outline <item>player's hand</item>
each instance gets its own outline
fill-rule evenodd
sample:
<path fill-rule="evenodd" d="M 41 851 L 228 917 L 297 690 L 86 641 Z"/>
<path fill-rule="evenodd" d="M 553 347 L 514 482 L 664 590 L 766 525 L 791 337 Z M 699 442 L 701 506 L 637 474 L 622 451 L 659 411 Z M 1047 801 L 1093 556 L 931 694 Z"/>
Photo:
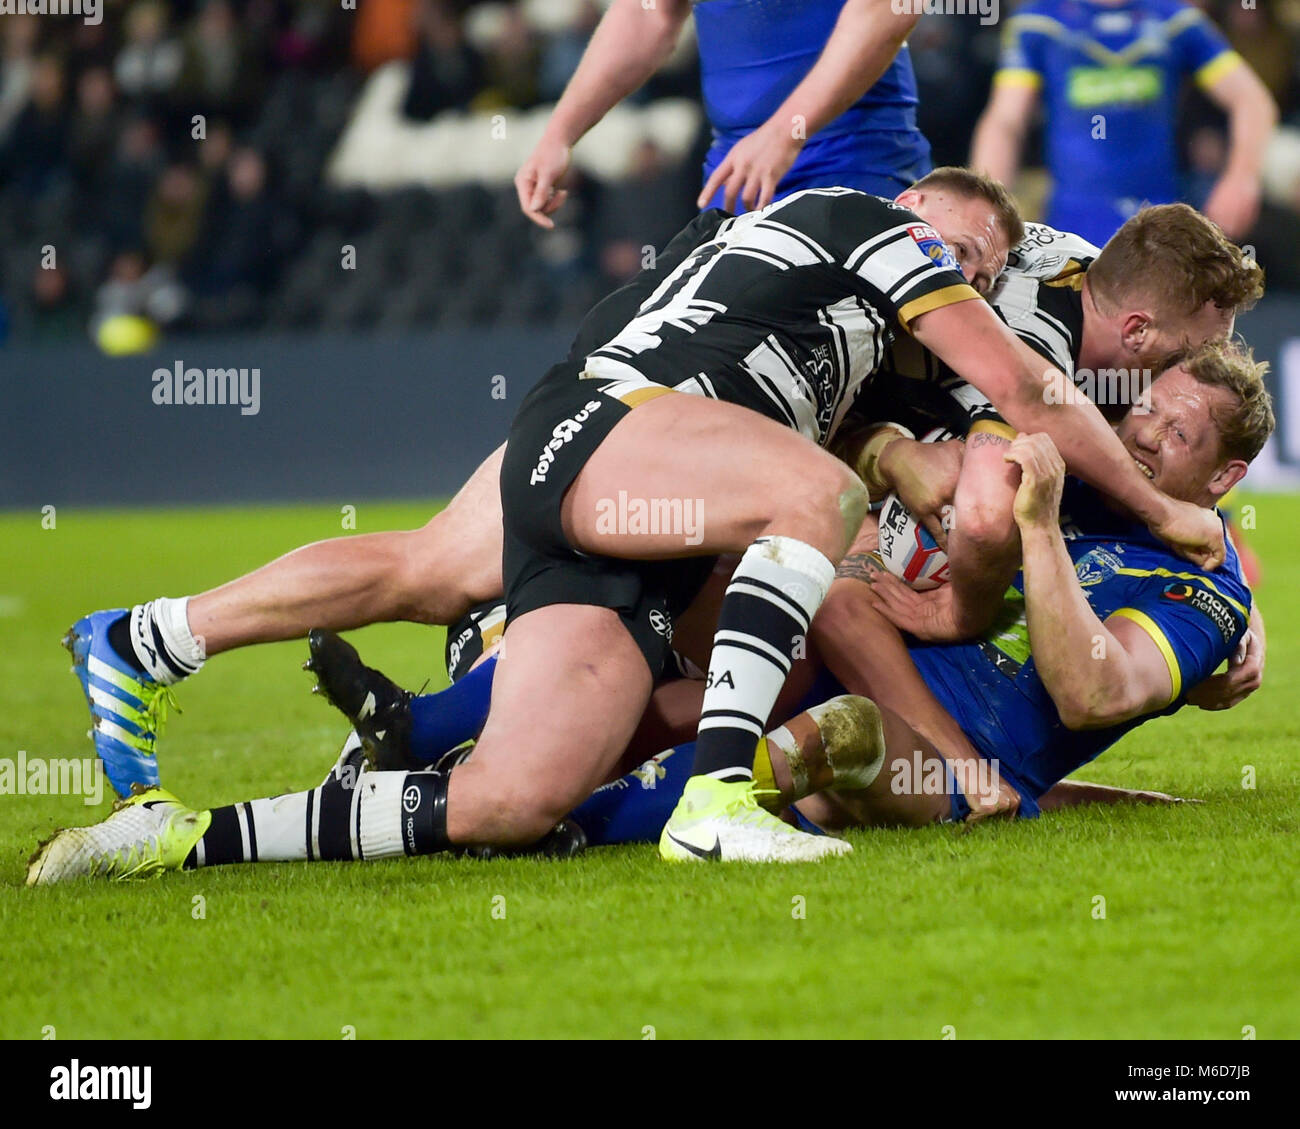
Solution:
<path fill-rule="evenodd" d="M 1209 711 L 1227 710 L 1239 704 L 1262 685 L 1265 656 L 1264 638 L 1249 629 L 1243 637 L 1225 672 L 1206 678 L 1188 693 L 1188 701 L 1199 708 Z"/>
<path fill-rule="evenodd" d="M 1168 506 L 1164 518 L 1150 524 L 1151 531 L 1179 555 L 1206 570 L 1217 569 L 1223 562 L 1226 554 L 1222 521 L 1214 510 L 1177 499 L 1166 499 Z"/>
<path fill-rule="evenodd" d="M 1044 433 L 1018 435 L 1012 442 L 1005 456 L 1006 461 L 1017 463 L 1021 468 L 1021 479 L 1014 501 L 1013 511 L 1017 523 L 1022 526 L 1050 525 L 1054 527 L 1059 523 L 1059 512 L 1066 466 L 1050 436 Z"/>
<path fill-rule="evenodd" d="M 1203 209 L 1205 216 L 1218 224 L 1230 239 L 1241 240 L 1254 228 L 1259 216 L 1261 199 L 1261 187 L 1258 178 L 1247 176 L 1225 176 L 1214 187 Z"/>
<path fill-rule="evenodd" d="M 555 225 L 550 216 L 563 205 L 568 195 L 567 191 L 556 187 L 568 172 L 572 147 L 545 135 L 516 174 L 514 181 L 521 210 L 531 221 L 544 228 L 553 229 Z"/>
<path fill-rule="evenodd" d="M 1145 790 L 1130 790 L 1124 797 L 1127 801 L 1145 804 L 1174 805 L 1185 804 L 1204 804 L 1202 800 L 1191 798 L 1183 798 L 1160 792 Z"/>
<path fill-rule="evenodd" d="M 947 549 L 947 529 L 944 523 L 951 510 L 951 503 L 961 471 L 964 443 L 960 440 L 927 443 L 900 437 L 889 443 L 881 454 L 878 465 L 880 474 L 897 493 L 908 509 L 934 537 L 941 547 Z"/>
<path fill-rule="evenodd" d="M 755 210 L 763 207 L 772 201 L 778 184 L 793 164 L 803 146 L 803 141 L 795 137 L 793 128 L 789 123 L 773 124 L 775 119 L 770 120 L 735 144 L 707 181 L 697 201 L 699 208 L 705 207 L 721 186 L 725 186 L 723 206 L 727 212 L 738 212 L 737 199 L 742 202 L 745 210 Z"/>
<path fill-rule="evenodd" d="M 956 619 L 951 586 L 946 584 L 925 592 L 917 592 L 882 566 L 870 572 L 868 600 L 872 607 L 899 629 L 925 642 L 953 642 L 962 638 Z"/>
<path fill-rule="evenodd" d="M 970 810 L 965 822 L 967 826 L 986 819 L 999 817 L 1012 818 L 1016 816 L 1021 800 L 1019 794 L 998 775 L 996 788 L 982 791 L 963 792 Z"/>

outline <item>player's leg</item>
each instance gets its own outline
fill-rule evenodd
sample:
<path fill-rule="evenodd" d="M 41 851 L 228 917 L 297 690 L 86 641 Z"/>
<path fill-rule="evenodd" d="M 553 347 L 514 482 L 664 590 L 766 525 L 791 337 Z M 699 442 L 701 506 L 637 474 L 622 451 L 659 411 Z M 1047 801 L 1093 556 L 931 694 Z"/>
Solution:
<path fill-rule="evenodd" d="M 686 554 L 682 533 L 610 529 L 607 519 L 610 500 L 622 492 L 630 499 L 690 502 L 697 517 L 694 552 L 743 553 L 724 596 L 713 644 L 696 752 L 696 774 L 729 783 L 750 780 L 753 750 L 840 559 L 863 520 L 866 491 L 849 468 L 790 429 L 737 405 L 680 395 L 664 395 L 646 402 L 623 418 L 583 465 L 563 501 L 564 533 L 578 550 L 610 556 L 649 558 Z"/>
<path fill-rule="evenodd" d="M 91 710 L 93 742 L 118 795 L 129 796 L 132 784 L 157 784 L 156 739 L 172 699 L 167 687 L 198 671 L 208 656 L 243 645 L 304 636 L 313 626 L 349 627 L 396 619 L 450 624 L 476 602 L 501 592 L 501 519 L 498 480 L 504 446 L 487 458 L 449 505 L 421 529 L 334 539 L 303 547 L 242 578 L 195 597 L 156 599 L 128 609 L 95 612 L 77 621 L 64 638 Z"/>
<path fill-rule="evenodd" d="M 304 546 L 245 576 L 189 599 L 188 618 L 192 633 L 204 639 L 208 656 L 252 643 L 301 638 L 312 626 L 340 630 L 396 620 L 446 625 L 454 622 L 474 604 L 500 593 L 501 519 L 498 481 L 504 444 L 485 460 L 447 506 L 422 528 L 332 539 Z"/>

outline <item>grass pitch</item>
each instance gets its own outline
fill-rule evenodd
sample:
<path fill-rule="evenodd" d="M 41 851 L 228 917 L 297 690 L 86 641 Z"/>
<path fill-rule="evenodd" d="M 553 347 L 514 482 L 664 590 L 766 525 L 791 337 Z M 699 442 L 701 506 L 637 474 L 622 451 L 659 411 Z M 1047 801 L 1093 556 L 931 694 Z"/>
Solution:
<path fill-rule="evenodd" d="M 1243 707 L 1222 715 L 1192 711 L 1144 727 L 1084 771 L 1088 779 L 1203 798 L 1203 807 L 1088 809 L 1008 825 L 855 833 L 853 856 L 811 867 L 666 868 L 649 846 L 597 850 L 569 863 L 419 859 L 360 864 L 279 864 L 206 870 L 128 886 L 87 882 L 35 891 L 20 887 L 27 854 L 53 827 L 91 822 L 105 814 L 74 797 L 0 795 L 0 1037 L 21 1038 L 211 1037 L 596 1037 L 1183 1038 L 1300 1037 L 1298 862 L 1300 615 L 1300 498 L 1254 498 L 1265 579 L 1259 595 L 1269 623 L 1268 685 Z M 81 612 L 210 587 L 306 541 L 340 534 L 337 507 L 165 512 L 59 512 L 52 530 L 33 512 L 0 517 L 0 758 L 88 756 L 86 711 L 58 637 Z M 173 720 L 159 750 L 164 784 L 199 807 L 316 785 L 331 764 L 346 728 L 299 669 L 306 644 L 290 642 L 221 656 L 179 692 L 184 715 Z M 442 631 L 394 624 L 360 632 L 362 652 L 407 685 L 441 679 Z M 428 515 L 422 507 L 361 505 L 359 531 L 417 525 Z"/>

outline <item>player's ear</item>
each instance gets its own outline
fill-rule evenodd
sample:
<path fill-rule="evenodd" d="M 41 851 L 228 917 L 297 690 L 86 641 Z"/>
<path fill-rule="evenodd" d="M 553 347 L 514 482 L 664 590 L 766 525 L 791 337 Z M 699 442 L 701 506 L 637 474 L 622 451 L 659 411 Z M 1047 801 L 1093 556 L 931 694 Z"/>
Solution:
<path fill-rule="evenodd" d="M 1208 490 L 1216 499 L 1224 496 L 1236 486 L 1245 476 L 1249 465 L 1242 459 L 1229 459 L 1218 469 L 1208 485 Z"/>
<path fill-rule="evenodd" d="M 894 202 L 903 207 L 913 210 L 923 200 L 923 193 L 918 189 L 914 187 L 910 187 L 897 195 Z"/>
<path fill-rule="evenodd" d="M 1143 353 L 1154 330 L 1154 320 L 1151 314 L 1145 311 L 1132 311 L 1125 315 L 1121 324 L 1121 338 L 1123 349 L 1128 353 L 1136 355 Z"/>

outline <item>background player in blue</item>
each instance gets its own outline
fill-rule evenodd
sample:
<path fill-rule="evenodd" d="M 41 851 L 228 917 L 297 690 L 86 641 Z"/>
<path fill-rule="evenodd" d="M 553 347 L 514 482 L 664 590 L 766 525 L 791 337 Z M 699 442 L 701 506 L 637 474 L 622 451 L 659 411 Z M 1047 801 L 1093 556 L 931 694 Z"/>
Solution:
<path fill-rule="evenodd" d="M 549 216 L 563 204 L 566 194 L 559 186 L 568 170 L 571 147 L 617 103 L 641 86 L 668 57 L 693 6 L 698 37 L 705 111 L 714 133 L 699 204 L 736 212 L 758 208 L 791 192 L 810 187 L 844 186 L 891 198 L 930 171 L 930 148 L 916 125 L 916 83 L 904 40 L 920 16 L 895 13 L 893 0 L 696 0 L 614 0 L 594 33 L 582 61 L 549 119 L 544 135 L 514 179 L 522 211 L 542 227 L 554 226 Z"/>
<path fill-rule="evenodd" d="M 1175 134 L 1183 82 L 1191 77 L 1229 116 L 1231 147 L 1226 170 L 1205 203 L 1204 212 L 1235 240 L 1243 238 L 1258 218 L 1262 157 L 1279 114 L 1268 89 L 1204 14 L 1184 0 L 1031 0 L 1006 22 L 1003 57 L 990 100 L 973 138 L 971 164 L 1009 185 L 1013 181 L 1036 103 L 1043 102 L 1045 159 L 1054 183 L 1046 220 L 1052 226 L 1103 244 L 1142 203 L 1168 203 L 1183 199 Z"/>

